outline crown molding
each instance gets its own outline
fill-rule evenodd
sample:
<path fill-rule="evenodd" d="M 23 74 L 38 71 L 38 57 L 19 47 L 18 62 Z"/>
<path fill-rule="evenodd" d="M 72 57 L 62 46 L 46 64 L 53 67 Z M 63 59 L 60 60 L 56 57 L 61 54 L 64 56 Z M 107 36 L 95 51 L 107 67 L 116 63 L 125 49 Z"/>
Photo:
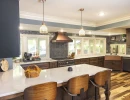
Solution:
<path fill-rule="evenodd" d="M 68 24 L 81 25 L 81 24 L 80 20 L 74 20 L 76 19 L 71 20 L 73 19 L 68 19 L 54 16 L 51 16 L 45 15 L 45 21 L 53 22 L 62 23 Z M 29 19 L 42 21 L 42 15 L 34 13 L 27 12 L 23 11 L 20 11 L 20 18 Z M 96 23 L 88 22 L 84 23 L 83 22 L 83 26 L 87 26 L 96 27 Z"/>
<path fill-rule="evenodd" d="M 96 27 L 105 25 L 115 23 L 123 21 L 128 20 L 130 19 L 130 15 L 127 16 L 118 18 L 104 22 L 100 23 L 98 23 L 95 25 L 98 26 Z"/>

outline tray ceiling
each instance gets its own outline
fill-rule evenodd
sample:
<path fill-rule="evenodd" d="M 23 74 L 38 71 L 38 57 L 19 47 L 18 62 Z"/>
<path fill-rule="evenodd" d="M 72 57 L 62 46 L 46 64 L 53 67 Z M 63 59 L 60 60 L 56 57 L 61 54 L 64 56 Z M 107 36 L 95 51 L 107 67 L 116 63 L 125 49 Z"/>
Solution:
<path fill-rule="evenodd" d="M 125 17 L 130 15 L 130 8 L 129 3 L 130 5 L 130 0 L 47 0 L 45 4 L 45 17 L 48 16 L 50 16 L 65 19 L 76 20 L 80 22 L 80 12 L 77 10 L 82 7 L 86 10 L 83 13 L 83 18 L 84 22 L 90 22 L 100 24 L 108 21 L 115 20 L 115 19 Z M 39 16 L 40 17 L 42 17 L 42 3 L 39 3 L 38 0 L 20 0 L 20 11 L 23 12 L 33 13 Z M 104 11 L 105 15 L 104 17 L 100 17 L 99 14 L 100 11 Z"/>

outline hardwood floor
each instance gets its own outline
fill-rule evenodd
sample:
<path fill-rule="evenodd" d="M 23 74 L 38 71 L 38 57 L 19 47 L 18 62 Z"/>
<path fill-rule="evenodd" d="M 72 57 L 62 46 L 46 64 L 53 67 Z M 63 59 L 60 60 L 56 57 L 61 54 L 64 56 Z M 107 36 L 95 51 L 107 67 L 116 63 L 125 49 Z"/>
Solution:
<path fill-rule="evenodd" d="M 130 100 L 130 98 L 128 99 L 123 99 L 125 95 L 126 96 L 130 94 L 130 73 L 126 72 L 120 72 L 122 73 L 118 72 L 113 72 L 111 76 L 111 91 L 110 100 Z M 105 90 L 101 89 L 101 100 L 105 100 L 104 95 L 104 91 Z"/>
<path fill-rule="evenodd" d="M 110 100 L 130 100 L 130 98 L 128 99 L 123 99 L 123 97 L 129 95 L 130 93 L 130 73 L 126 72 L 113 72 L 111 76 L 111 91 Z M 102 89 L 100 89 L 101 96 L 101 100 L 105 100 L 104 94 L 104 90 Z M 23 100 L 19 98 L 15 99 L 12 100 Z"/>

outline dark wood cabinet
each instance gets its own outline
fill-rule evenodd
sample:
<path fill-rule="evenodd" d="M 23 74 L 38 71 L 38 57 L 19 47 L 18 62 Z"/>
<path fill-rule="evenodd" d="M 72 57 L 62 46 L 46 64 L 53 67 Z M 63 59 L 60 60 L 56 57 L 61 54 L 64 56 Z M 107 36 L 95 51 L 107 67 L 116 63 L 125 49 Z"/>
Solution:
<path fill-rule="evenodd" d="M 127 36 L 126 39 L 127 37 L 126 41 L 127 39 L 126 43 L 127 47 L 129 47 L 130 49 L 130 29 L 126 29 Z"/>
<path fill-rule="evenodd" d="M 94 58 L 90 58 L 90 65 L 93 65 L 98 66 L 98 57 L 92 57 Z"/>
<path fill-rule="evenodd" d="M 109 68 L 114 70 L 118 70 L 122 71 L 122 57 L 118 56 L 105 56 L 104 66 L 105 68 Z"/>
<path fill-rule="evenodd" d="M 82 58 L 81 60 L 81 64 L 89 64 L 89 58 Z"/>
<path fill-rule="evenodd" d="M 49 67 L 49 62 L 45 62 L 43 63 L 39 63 L 27 64 L 22 64 L 20 65 L 24 68 L 22 69 L 25 69 L 29 66 L 33 65 L 37 65 L 39 68 L 44 69 L 48 69 Z"/>
<path fill-rule="evenodd" d="M 123 71 L 127 71 L 130 72 L 130 57 L 123 57 Z"/>
<path fill-rule="evenodd" d="M 20 54 L 20 39 L 19 24 L 19 0 L 0 0 L 0 58 L 18 57 Z"/>
<path fill-rule="evenodd" d="M 98 60 L 98 66 L 100 67 L 104 67 L 104 57 L 99 57 Z"/>
<path fill-rule="evenodd" d="M 57 65 L 57 61 L 55 62 L 50 62 L 50 67 L 48 68 L 57 68 L 58 66 Z"/>
<path fill-rule="evenodd" d="M 81 59 L 75 59 L 75 64 L 78 65 L 76 64 L 81 64 Z"/>

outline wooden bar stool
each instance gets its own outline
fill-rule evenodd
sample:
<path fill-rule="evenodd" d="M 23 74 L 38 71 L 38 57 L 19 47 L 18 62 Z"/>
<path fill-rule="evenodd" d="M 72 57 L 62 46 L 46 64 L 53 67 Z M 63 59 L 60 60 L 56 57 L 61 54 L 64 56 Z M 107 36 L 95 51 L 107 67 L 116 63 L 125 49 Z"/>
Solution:
<path fill-rule="evenodd" d="M 120 100 L 130 100 L 130 94 L 125 96 Z"/>
<path fill-rule="evenodd" d="M 33 86 L 29 87 L 24 90 L 24 100 L 56 100 L 57 92 L 57 83 L 55 82 L 48 82 L 50 83 L 46 83 Z"/>
<path fill-rule="evenodd" d="M 63 85 L 64 90 L 71 96 L 72 96 L 72 100 L 74 100 L 75 95 L 76 96 L 80 96 L 82 93 L 87 91 L 88 89 L 89 79 L 89 75 L 87 74 L 88 75 L 84 75 L 72 78 L 68 81 L 67 87 L 64 87 Z"/>
<path fill-rule="evenodd" d="M 108 95 L 110 95 L 106 93 L 106 92 L 108 89 L 108 84 L 107 83 L 109 78 L 110 80 L 111 70 L 104 70 L 106 71 L 98 72 L 94 77 L 94 81 L 92 80 L 90 80 L 91 82 L 95 87 L 95 100 L 98 100 L 97 93 L 97 88 L 100 88 L 101 87 L 105 89 L 105 96 L 107 94 Z M 106 100 L 109 100 L 107 98 L 109 97 L 106 97 Z"/>

